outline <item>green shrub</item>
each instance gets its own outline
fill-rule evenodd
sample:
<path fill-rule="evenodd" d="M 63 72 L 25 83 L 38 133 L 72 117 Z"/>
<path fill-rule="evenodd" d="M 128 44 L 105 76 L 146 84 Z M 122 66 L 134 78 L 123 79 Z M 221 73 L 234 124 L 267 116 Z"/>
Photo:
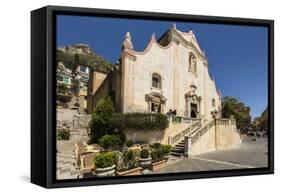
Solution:
<path fill-rule="evenodd" d="M 172 145 L 163 145 L 162 143 L 161 147 L 162 147 L 163 154 L 167 154 L 170 153 L 172 147 L 170 146 Z"/>
<path fill-rule="evenodd" d="M 96 108 L 93 111 L 91 123 L 90 126 L 91 124 L 90 143 L 98 142 L 99 139 L 106 134 L 110 134 L 112 132 L 110 126 L 109 126 L 112 115 L 114 113 L 114 109 L 112 101 L 108 98 L 106 98 L 98 101 Z"/>
<path fill-rule="evenodd" d="M 172 121 L 176 123 L 180 123 L 181 121 L 181 117 L 175 116 L 173 116 L 172 119 Z"/>
<path fill-rule="evenodd" d="M 120 145 L 123 145 L 126 141 L 126 135 L 123 133 L 118 133 L 119 137 L 120 137 L 121 143 Z"/>
<path fill-rule="evenodd" d="M 153 148 L 158 149 L 162 148 L 161 147 L 161 143 L 154 143 L 153 146 Z"/>
<path fill-rule="evenodd" d="M 127 148 L 128 147 L 131 147 L 134 143 L 132 140 L 128 140 L 126 143 Z"/>
<path fill-rule="evenodd" d="M 111 119 L 110 122 L 110 126 L 113 128 L 131 129 L 146 130 L 160 129 L 164 129 L 168 127 L 168 120 L 166 115 L 158 113 L 124 113 L 126 114 L 120 113 L 116 113 L 114 114 L 113 114 Z"/>
<path fill-rule="evenodd" d="M 130 169 L 135 168 L 137 163 L 136 160 L 135 154 L 133 150 L 128 150 L 124 152 L 123 159 L 123 164 L 125 169 Z"/>
<path fill-rule="evenodd" d="M 147 149 L 143 149 L 142 151 L 141 149 L 140 156 L 142 158 L 148 158 L 149 156 L 149 151 Z"/>
<path fill-rule="evenodd" d="M 102 152 L 100 153 L 95 157 L 94 162 L 96 168 L 104 168 L 109 167 L 117 163 L 118 159 L 118 158 L 117 154 L 115 154 L 111 152 Z"/>
<path fill-rule="evenodd" d="M 114 113 L 111 118 L 110 121 L 109 125 L 111 128 L 115 128 L 122 129 L 125 127 L 124 120 L 125 114 L 123 113 L 118 112 L 120 113 Z"/>
<path fill-rule="evenodd" d="M 171 145 L 166 145 L 158 143 L 154 143 L 152 146 L 153 150 L 151 152 L 152 161 L 155 162 L 162 160 L 166 154 L 167 155 L 171 150 Z"/>
<path fill-rule="evenodd" d="M 70 134 L 69 130 L 58 130 L 57 135 L 57 140 L 69 140 Z"/>
<path fill-rule="evenodd" d="M 151 153 L 152 161 L 155 162 L 159 161 L 163 159 L 163 151 L 161 147 L 158 149 L 153 149 Z"/>
<path fill-rule="evenodd" d="M 103 137 L 98 140 L 100 146 L 104 148 L 104 149 L 115 148 L 121 145 L 122 145 L 122 141 L 119 135 L 104 135 Z"/>

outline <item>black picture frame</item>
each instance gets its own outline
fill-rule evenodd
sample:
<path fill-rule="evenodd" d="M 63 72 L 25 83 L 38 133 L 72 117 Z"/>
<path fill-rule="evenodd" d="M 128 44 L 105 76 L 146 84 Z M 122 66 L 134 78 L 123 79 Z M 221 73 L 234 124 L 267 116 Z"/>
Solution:
<path fill-rule="evenodd" d="M 48 188 L 99 185 L 129 183 L 191 179 L 251 175 L 270 174 L 274 174 L 274 74 L 274 20 L 269 20 L 223 17 L 163 13 L 143 12 L 134 11 L 113 10 L 54 6 L 47 6 L 31 12 L 31 182 L 38 185 Z M 56 22 L 55 18 L 56 14 L 95 16 L 124 18 L 147 19 L 177 21 L 184 21 L 201 23 L 241 25 L 252 26 L 263 26 L 268 28 L 268 85 L 268 99 L 269 117 L 268 148 L 268 168 L 262 168 L 214 171 L 202 172 L 182 172 L 184 173 L 149 175 L 145 176 L 117 177 L 90 179 L 64 180 L 56 180 L 55 175 L 56 171 L 55 160 L 56 148 L 55 127 L 56 123 L 55 96 L 55 72 L 56 32 Z"/>

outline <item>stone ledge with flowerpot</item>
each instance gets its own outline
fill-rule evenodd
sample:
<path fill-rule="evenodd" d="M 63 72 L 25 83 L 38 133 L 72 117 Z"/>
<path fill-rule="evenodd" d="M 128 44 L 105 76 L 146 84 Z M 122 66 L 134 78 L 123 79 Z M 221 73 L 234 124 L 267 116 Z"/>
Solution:
<path fill-rule="evenodd" d="M 95 172 L 96 176 L 99 177 L 110 176 L 114 176 L 115 174 L 116 169 L 116 165 L 118 161 L 118 156 L 116 153 L 110 152 L 101 152 L 99 153 L 98 153 L 94 160 Z"/>
<path fill-rule="evenodd" d="M 97 177 L 98 177 L 114 176 L 115 175 L 115 171 L 116 165 L 111 165 L 113 166 L 102 168 L 96 168 L 95 171 Z"/>
<path fill-rule="evenodd" d="M 139 166 L 143 168 L 147 168 L 151 163 L 152 157 L 151 159 L 150 154 L 148 150 L 149 149 L 142 149 L 140 153 L 139 164 Z"/>
<path fill-rule="evenodd" d="M 166 160 L 164 159 L 165 160 L 156 161 L 158 162 L 153 162 L 150 167 L 150 170 L 155 171 L 156 171 L 166 166 Z"/>
<path fill-rule="evenodd" d="M 152 158 L 150 157 L 146 158 L 139 158 L 139 166 L 143 167 L 141 168 L 147 168 L 150 164 L 151 166 L 151 162 Z"/>
<path fill-rule="evenodd" d="M 130 176 L 137 175 L 141 175 L 141 171 L 144 169 L 140 167 L 136 167 L 138 168 L 135 168 L 123 171 L 120 171 L 115 174 L 118 176 Z"/>

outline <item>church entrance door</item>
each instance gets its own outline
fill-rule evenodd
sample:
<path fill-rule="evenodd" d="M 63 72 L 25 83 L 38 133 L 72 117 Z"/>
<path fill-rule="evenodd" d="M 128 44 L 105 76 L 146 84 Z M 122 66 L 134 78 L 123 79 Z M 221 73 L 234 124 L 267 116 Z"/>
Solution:
<path fill-rule="evenodd" d="M 155 103 L 151 103 L 151 112 L 157 113 L 161 113 L 161 104 Z"/>
<path fill-rule="evenodd" d="M 190 104 L 191 108 L 190 111 L 191 109 L 191 118 L 197 118 L 197 104 L 192 103 Z"/>

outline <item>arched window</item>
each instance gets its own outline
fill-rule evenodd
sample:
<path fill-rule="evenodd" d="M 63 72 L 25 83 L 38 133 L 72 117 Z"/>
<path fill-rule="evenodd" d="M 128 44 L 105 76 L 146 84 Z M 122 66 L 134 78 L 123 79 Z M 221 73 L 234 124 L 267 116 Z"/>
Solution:
<path fill-rule="evenodd" d="M 198 72 L 197 71 L 197 60 L 194 54 L 192 53 L 190 53 L 189 58 L 189 71 L 193 72 L 194 73 Z"/>
<path fill-rule="evenodd" d="M 216 106 L 214 97 L 212 100 L 212 107 L 214 108 Z"/>
<path fill-rule="evenodd" d="M 152 76 L 152 87 L 157 88 L 159 88 L 160 90 L 161 86 L 161 76 L 159 74 L 155 73 L 153 73 Z"/>

